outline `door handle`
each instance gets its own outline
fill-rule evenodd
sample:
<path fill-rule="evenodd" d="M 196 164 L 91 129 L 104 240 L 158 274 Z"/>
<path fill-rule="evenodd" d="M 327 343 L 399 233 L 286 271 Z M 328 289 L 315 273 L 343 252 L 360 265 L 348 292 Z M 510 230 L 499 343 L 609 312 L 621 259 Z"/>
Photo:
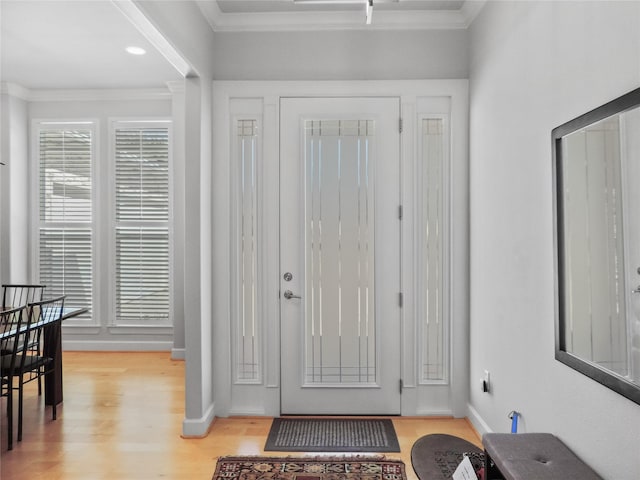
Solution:
<path fill-rule="evenodd" d="M 632 293 L 640 293 L 640 284 L 639 286 L 635 288 L 635 289 L 630 292 Z"/>
<path fill-rule="evenodd" d="M 287 299 L 297 298 L 301 298 L 301 296 L 296 295 L 290 290 L 285 290 L 285 293 L 284 291 L 283 296 Z"/>

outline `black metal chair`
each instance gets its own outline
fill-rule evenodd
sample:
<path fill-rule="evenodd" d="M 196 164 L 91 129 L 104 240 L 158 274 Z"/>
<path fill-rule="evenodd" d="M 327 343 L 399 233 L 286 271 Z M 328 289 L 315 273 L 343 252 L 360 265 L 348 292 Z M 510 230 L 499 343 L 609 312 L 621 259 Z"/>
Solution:
<path fill-rule="evenodd" d="M 2 305 L 3 309 L 14 308 L 21 306 L 25 306 L 30 303 L 38 302 L 43 300 L 45 285 L 35 284 L 3 284 L 2 287 L 3 292 L 2 297 Z"/>
<path fill-rule="evenodd" d="M 39 380 L 44 376 L 54 371 L 55 351 L 47 351 L 47 345 L 54 347 L 58 344 L 58 337 L 61 332 L 61 324 L 63 313 L 65 295 L 57 298 L 31 303 L 27 306 L 26 317 L 26 327 L 20 330 L 26 330 L 25 336 L 16 349 L 16 357 L 12 375 L 18 379 L 18 432 L 17 437 L 18 441 L 22 441 L 22 429 L 24 385 L 34 380 Z M 33 338 L 40 338 L 44 335 L 49 337 L 46 342 L 39 342 L 37 352 L 31 348 Z M 52 420 L 57 419 L 57 412 L 55 402 L 52 406 Z"/>
<path fill-rule="evenodd" d="M 38 302 L 43 300 L 45 285 L 37 284 L 2 284 L 2 310 L 6 309 L 15 308 L 21 306 L 25 306 L 30 303 Z M 31 339 L 29 349 L 36 353 L 39 350 L 41 338 L 39 336 Z M 38 390 L 40 396 L 42 392 L 41 381 L 38 379 Z"/>
<path fill-rule="evenodd" d="M 0 392 L 2 397 L 7 397 L 7 419 L 8 449 L 12 451 L 13 445 L 13 394 L 14 386 L 13 375 L 17 358 L 17 352 L 21 343 L 24 344 L 24 337 L 26 334 L 26 306 L 21 306 L 17 308 L 0 311 L 0 369 L 1 387 Z"/>

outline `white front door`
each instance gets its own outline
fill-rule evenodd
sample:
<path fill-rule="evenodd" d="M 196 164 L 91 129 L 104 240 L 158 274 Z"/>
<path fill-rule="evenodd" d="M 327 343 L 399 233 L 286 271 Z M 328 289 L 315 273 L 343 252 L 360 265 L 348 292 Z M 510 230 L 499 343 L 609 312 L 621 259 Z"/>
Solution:
<path fill-rule="evenodd" d="M 399 98 L 282 98 L 280 105 L 280 250 L 281 352 L 281 414 L 400 414 L 400 227 L 399 210 L 400 186 Z"/>

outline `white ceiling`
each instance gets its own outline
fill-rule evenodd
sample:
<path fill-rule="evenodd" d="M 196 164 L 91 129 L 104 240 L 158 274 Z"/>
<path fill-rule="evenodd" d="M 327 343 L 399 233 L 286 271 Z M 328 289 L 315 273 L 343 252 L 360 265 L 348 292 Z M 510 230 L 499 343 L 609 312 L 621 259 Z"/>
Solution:
<path fill-rule="evenodd" d="M 134 4 L 129 0 L 0 0 L 0 80 L 30 89 L 102 89 L 164 87 L 168 81 L 180 80 L 182 76 L 122 12 Z M 373 25 L 364 25 L 365 0 L 195 0 L 214 31 L 286 31 L 297 30 L 467 28 L 484 4 L 485 0 L 374 0 Z M 130 45 L 140 46 L 148 50 L 145 56 L 133 56 L 123 50 Z"/>
<path fill-rule="evenodd" d="M 73 1 L 31 0 L 0 0 L 1 54 L 0 73 L 3 82 L 11 82 L 30 89 L 63 89 L 164 87 L 167 81 L 182 79 L 178 71 L 160 54 L 124 14 L 110 0 L 77 0 Z M 143 56 L 129 55 L 124 48 L 130 45 L 143 47 L 148 53 Z"/>

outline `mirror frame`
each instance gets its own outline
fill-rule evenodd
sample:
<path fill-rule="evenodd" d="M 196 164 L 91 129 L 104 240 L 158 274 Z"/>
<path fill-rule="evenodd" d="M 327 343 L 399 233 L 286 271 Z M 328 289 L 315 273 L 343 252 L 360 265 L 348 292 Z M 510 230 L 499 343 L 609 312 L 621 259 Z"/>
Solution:
<path fill-rule="evenodd" d="M 565 290 L 565 263 L 564 259 L 565 241 L 563 233 L 565 214 L 563 199 L 562 139 L 568 135 L 609 117 L 640 106 L 640 87 L 553 129 L 552 134 L 552 141 L 553 163 L 552 169 L 553 179 L 553 200 L 555 217 L 554 226 L 554 245 L 556 309 L 555 316 L 555 359 L 613 390 L 634 402 L 640 404 L 640 386 L 627 380 L 611 371 L 583 359 L 567 351 L 566 346 L 565 309 L 566 305 Z"/>

